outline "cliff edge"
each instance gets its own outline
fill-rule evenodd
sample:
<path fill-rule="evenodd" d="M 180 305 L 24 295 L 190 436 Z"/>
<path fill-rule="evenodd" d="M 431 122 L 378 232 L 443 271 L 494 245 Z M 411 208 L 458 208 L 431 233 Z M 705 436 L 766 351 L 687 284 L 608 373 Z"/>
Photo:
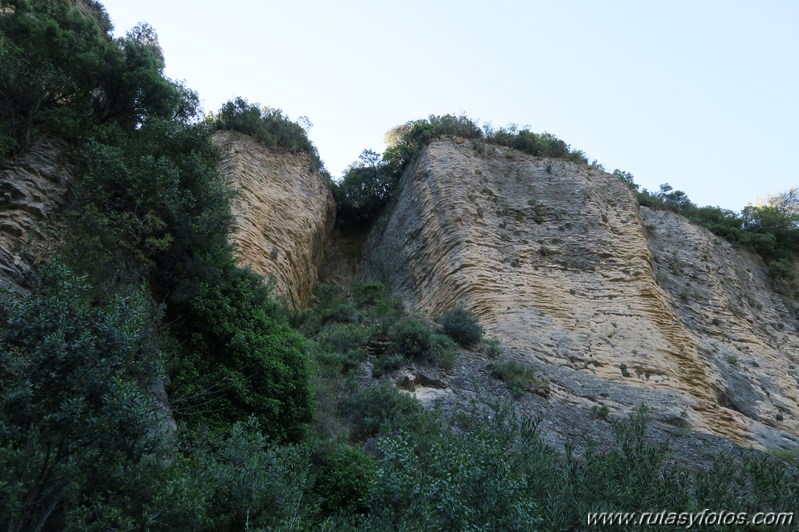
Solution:
<path fill-rule="evenodd" d="M 533 366 L 549 388 L 548 399 L 532 398 L 531 413 L 554 409 L 546 418 L 559 425 L 557 412 L 581 412 L 587 417 L 600 406 L 618 415 L 645 403 L 653 412 L 653 419 L 667 428 L 713 435 L 758 448 L 799 447 L 799 339 L 796 321 L 782 297 L 773 291 L 761 260 L 677 216 L 640 207 L 622 181 L 596 169 L 563 160 L 529 156 L 511 149 L 455 138 L 433 140 L 403 175 L 394 207 L 374 228 L 366 245 L 365 272 L 383 281 L 411 307 L 434 316 L 454 306 L 463 306 L 478 315 L 488 334 L 502 341 L 507 356 Z M 558 427 L 567 442 L 573 415 Z"/>

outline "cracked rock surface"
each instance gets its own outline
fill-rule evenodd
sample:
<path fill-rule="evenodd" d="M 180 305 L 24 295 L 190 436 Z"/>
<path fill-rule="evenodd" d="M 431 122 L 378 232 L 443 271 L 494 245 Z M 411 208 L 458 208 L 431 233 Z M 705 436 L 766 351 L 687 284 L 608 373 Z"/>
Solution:
<path fill-rule="evenodd" d="M 384 282 L 412 308 L 433 317 L 458 304 L 476 313 L 489 336 L 501 340 L 505 356 L 530 365 L 549 383 L 550 397 L 527 400 L 529 413 L 552 411 L 546 422 L 555 440 L 583 425 L 574 417 L 590 417 L 594 407 L 605 404 L 614 415 L 626 414 L 644 402 L 650 409 L 652 418 L 665 433 L 680 432 L 760 448 L 799 448 L 799 338 L 791 301 L 774 291 L 760 258 L 737 248 L 677 215 L 640 208 L 622 181 L 597 169 L 567 161 L 530 156 L 511 149 L 452 138 L 432 140 L 402 178 L 394 206 L 373 228 L 364 248 L 364 272 Z M 450 384 L 457 393 L 457 377 Z"/>

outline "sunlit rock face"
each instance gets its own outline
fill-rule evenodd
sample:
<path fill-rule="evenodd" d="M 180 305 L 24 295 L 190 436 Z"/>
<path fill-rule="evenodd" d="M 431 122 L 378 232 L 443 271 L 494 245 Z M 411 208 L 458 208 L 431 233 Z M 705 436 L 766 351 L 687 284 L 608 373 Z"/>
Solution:
<path fill-rule="evenodd" d="M 61 213 L 67 198 L 67 187 L 72 178 L 63 156 L 67 145 L 62 141 L 47 137 L 39 137 L 26 152 L 12 159 L 0 173 L 0 288 L 7 287 L 19 291 L 33 263 L 43 260 L 57 249 L 63 224 Z"/>
<path fill-rule="evenodd" d="M 221 131 L 214 134 L 213 143 L 221 149 L 220 172 L 225 180 L 236 191 L 231 206 L 235 219 L 229 239 L 234 246 L 238 261 L 273 282 L 275 291 L 295 309 L 307 305 L 317 280 L 327 238 L 334 222 L 335 210 L 332 196 L 322 176 L 312 168 L 309 156 L 304 153 L 282 153 L 268 150 L 248 136 L 229 131 Z"/>
<path fill-rule="evenodd" d="M 508 354 L 535 367 L 548 381 L 551 392 L 539 407 L 560 412 L 583 412 L 588 417 L 597 404 L 609 406 L 612 413 L 623 414 L 643 403 L 650 408 L 654 420 L 684 432 L 692 430 L 760 448 L 799 446 L 799 384 L 797 323 L 786 300 L 774 291 L 759 258 L 733 246 L 678 216 L 640 208 L 622 181 L 597 169 L 562 160 L 533 157 L 502 147 L 446 138 L 432 141 L 402 177 L 395 206 L 374 228 L 366 244 L 365 272 L 387 283 L 412 308 L 433 316 L 460 304 L 478 315 L 489 336 L 500 339 Z M 575 424 L 575 415 L 562 422 Z"/>

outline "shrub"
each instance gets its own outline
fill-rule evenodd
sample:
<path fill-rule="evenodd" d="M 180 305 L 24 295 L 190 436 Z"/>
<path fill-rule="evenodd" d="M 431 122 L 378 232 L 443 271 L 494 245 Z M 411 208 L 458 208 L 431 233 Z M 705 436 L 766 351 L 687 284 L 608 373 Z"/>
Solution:
<path fill-rule="evenodd" d="M 485 341 L 486 346 L 485 351 L 487 356 L 491 358 L 497 358 L 501 354 L 500 345 L 499 341 L 495 339 L 489 339 Z"/>
<path fill-rule="evenodd" d="M 52 262 L 41 266 L 38 282 L 30 294 L 17 300 L 7 293 L 0 293 L 0 464 L 0 525 L 7 530 L 64 529 L 68 523 L 76 528 L 127 528 L 158 489 L 160 461 L 167 458 L 171 442 L 167 411 L 149 392 L 166 378 L 156 332 L 151 324 L 159 318 L 140 292 L 107 294 L 105 304 L 96 304 L 90 296 L 92 290 L 85 277 L 73 274 L 62 263 Z"/>
<path fill-rule="evenodd" d="M 393 343 L 393 349 L 398 352 L 409 358 L 419 360 L 425 360 L 430 358 L 430 351 L 432 343 L 432 331 L 426 324 L 414 318 L 403 318 L 392 326 L 389 331 L 389 337 Z"/>
<path fill-rule="evenodd" d="M 355 303 L 358 308 L 377 305 L 384 300 L 386 296 L 385 289 L 382 283 L 373 281 L 365 282 L 354 281 L 351 287 Z"/>
<path fill-rule="evenodd" d="M 593 414 L 598 418 L 605 420 L 607 420 L 610 411 L 608 406 L 600 404 L 601 405 L 594 405 L 592 409 Z"/>
<path fill-rule="evenodd" d="M 398 369 L 402 367 L 406 364 L 407 360 L 403 354 L 393 353 L 391 354 L 384 354 L 376 358 L 372 370 L 372 376 L 375 378 L 379 378 L 387 373 Z"/>
<path fill-rule="evenodd" d="M 310 491 L 309 458 L 306 452 L 298 446 L 277 446 L 265 436 L 261 427 L 252 417 L 234 424 L 222 434 L 214 433 L 193 435 L 185 444 L 191 454 L 180 459 L 170 486 L 171 493 L 156 515 L 156 523 L 166 529 L 219 530 L 244 530 L 251 527 L 260 530 L 301 528 L 304 508 L 302 504 Z"/>
<path fill-rule="evenodd" d="M 458 432 L 439 426 L 425 432 L 418 430 L 401 431 L 378 440 L 381 453 L 378 474 L 368 498 L 370 512 L 366 518 L 367 529 L 406 530 L 526 530 L 535 529 L 542 524 L 541 513 L 528 488 L 536 483 L 536 476 L 525 477 L 524 472 L 533 468 L 523 465 L 522 453 L 529 452 L 528 461 L 538 458 L 543 446 L 532 441 L 532 432 L 516 432 L 505 425 L 507 418 L 500 413 L 498 421 L 479 420 L 470 430 Z M 538 459 L 536 465 L 540 467 L 545 460 Z"/>
<path fill-rule="evenodd" d="M 359 512 L 365 510 L 365 499 L 376 477 L 377 468 L 374 459 L 359 449 L 346 444 L 342 444 L 324 452 L 317 458 L 313 491 L 321 500 L 322 509 L 325 513 L 334 514 L 343 511 L 354 511 Z"/>
<path fill-rule="evenodd" d="M 797 483 L 797 469 L 767 456 L 739 455 L 715 459 L 709 469 L 683 466 L 673 460 L 666 443 L 651 445 L 646 437 L 647 411 L 641 408 L 627 419 L 610 421 L 614 442 L 603 450 L 589 443 L 582 453 L 574 453 L 568 444 L 566 455 L 559 455 L 544 444 L 538 433 L 536 421 L 513 416 L 505 409 L 477 416 L 467 430 L 455 430 L 440 421 L 437 430 L 408 430 L 380 438 L 378 443 L 381 450 L 376 481 L 368 499 L 370 511 L 366 518 L 367 529 L 416 529 L 465 530 L 484 528 L 507 530 L 584 530 L 587 511 L 638 512 L 673 504 L 688 511 L 735 506 L 742 511 L 754 511 L 765 506 L 778 512 L 797 507 L 796 492 L 784 489 Z"/>
<path fill-rule="evenodd" d="M 317 372 L 325 376 L 338 375 L 349 369 L 353 362 L 348 354 L 337 352 L 327 352 L 323 351 L 315 353 L 315 359 L 317 363 Z"/>
<path fill-rule="evenodd" d="M 225 103 L 216 115 L 211 115 L 206 119 L 215 129 L 235 130 L 253 137 L 260 143 L 269 148 L 293 152 L 304 151 L 310 156 L 313 168 L 327 175 L 317 150 L 309 139 L 305 130 L 299 124 L 288 119 L 280 109 L 259 106 L 261 104 L 251 104 L 244 98 L 238 97 Z"/>
<path fill-rule="evenodd" d="M 455 308 L 444 313 L 438 320 L 443 327 L 444 333 L 454 340 L 462 345 L 467 346 L 479 342 L 483 334 L 483 330 L 474 314 L 469 311 L 462 308 Z"/>
<path fill-rule="evenodd" d="M 623 182 L 632 192 L 637 192 L 640 186 L 634 182 L 634 176 L 629 172 L 618 169 L 613 171 L 612 175 Z"/>
<path fill-rule="evenodd" d="M 351 299 L 348 298 L 342 286 L 333 284 L 321 284 L 314 290 L 315 308 L 315 312 L 319 314 L 323 323 L 332 320 L 336 321 L 349 322 L 357 321 L 358 317 L 358 313 Z"/>
<path fill-rule="evenodd" d="M 430 357 L 433 363 L 440 365 L 447 370 L 451 370 L 454 368 L 458 353 L 457 346 L 451 338 L 445 335 L 439 334 L 433 334 L 431 338 Z"/>
<path fill-rule="evenodd" d="M 350 351 L 362 351 L 364 342 L 368 334 L 368 330 L 361 326 L 347 323 L 332 323 L 324 328 L 319 334 L 316 340 L 321 349 L 331 351 L 342 353 L 346 353 Z"/>
<path fill-rule="evenodd" d="M 345 402 L 344 409 L 351 424 L 356 437 L 363 438 L 374 436 L 380 432 L 386 434 L 390 433 L 400 428 L 414 425 L 423 411 L 419 402 L 411 396 L 398 391 L 389 383 L 380 383 L 360 390 Z"/>
<path fill-rule="evenodd" d="M 791 284 L 795 282 L 797 277 L 797 272 L 791 260 L 784 257 L 783 259 L 775 260 L 769 263 L 768 270 L 769 275 L 778 282 L 784 282 Z"/>
<path fill-rule="evenodd" d="M 508 360 L 510 361 L 493 363 L 488 366 L 492 376 L 505 382 L 515 399 L 520 399 L 526 392 L 532 392 L 547 393 L 547 388 L 546 384 L 536 377 L 534 369 L 528 365 L 522 364 L 513 360 Z"/>

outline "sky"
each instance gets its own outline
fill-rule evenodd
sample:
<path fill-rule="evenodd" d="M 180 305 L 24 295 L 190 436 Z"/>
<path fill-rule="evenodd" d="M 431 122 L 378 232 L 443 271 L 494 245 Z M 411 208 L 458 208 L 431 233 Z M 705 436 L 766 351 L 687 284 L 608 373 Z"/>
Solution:
<path fill-rule="evenodd" d="M 735 210 L 799 184 L 796 156 L 799 148 L 799 1 L 672 0 L 668 1 L 484 0 L 361 0 L 309 1 L 102 0 L 119 36 L 141 21 L 155 27 L 167 63 L 166 74 L 198 92 L 205 111 L 215 111 L 235 96 L 282 110 L 292 119 L 306 116 L 313 125 L 309 133 L 329 171 L 336 178 L 366 149 L 382 152 L 384 133 L 393 126 L 433 114 L 462 114 L 497 127 L 514 124 L 552 133 L 612 171 L 617 168 L 633 173 L 638 184 L 655 191 L 663 182 L 686 192 L 693 202 Z"/>

